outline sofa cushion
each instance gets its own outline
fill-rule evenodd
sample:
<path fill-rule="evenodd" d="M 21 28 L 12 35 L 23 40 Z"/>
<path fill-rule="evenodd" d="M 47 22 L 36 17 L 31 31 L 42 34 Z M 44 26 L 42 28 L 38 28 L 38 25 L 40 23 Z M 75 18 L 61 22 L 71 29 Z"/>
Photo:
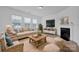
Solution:
<path fill-rule="evenodd" d="M 70 51 L 77 52 L 78 50 L 78 44 L 76 42 L 72 41 L 64 41 L 64 45 L 70 49 Z"/>
<path fill-rule="evenodd" d="M 72 41 L 66 41 L 65 40 L 55 43 L 60 47 L 61 51 L 68 52 L 74 52 L 78 51 L 78 46 L 76 42 Z"/>
<path fill-rule="evenodd" d="M 48 52 L 59 52 L 60 50 L 60 49 L 57 45 L 52 43 L 53 44 L 49 44 L 44 47 L 43 51 Z"/>
<path fill-rule="evenodd" d="M 56 42 L 56 45 L 59 46 L 61 51 L 65 51 L 64 52 L 69 50 L 65 45 L 63 41 L 60 41 Z"/>

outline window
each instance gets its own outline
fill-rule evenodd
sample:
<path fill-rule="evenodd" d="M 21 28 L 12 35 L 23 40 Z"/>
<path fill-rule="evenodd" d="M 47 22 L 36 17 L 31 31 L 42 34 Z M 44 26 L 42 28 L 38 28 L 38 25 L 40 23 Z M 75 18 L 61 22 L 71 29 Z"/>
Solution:
<path fill-rule="evenodd" d="M 24 23 L 31 23 L 31 19 L 30 18 L 26 18 L 25 16 L 24 21 Z"/>
<path fill-rule="evenodd" d="M 31 21 L 31 19 L 29 18 L 24 17 L 24 24 L 26 28 L 30 29 Z"/>
<path fill-rule="evenodd" d="M 20 31 L 18 30 L 22 28 L 22 26 L 29 30 L 32 30 L 33 28 L 33 30 L 37 29 L 38 24 L 37 19 L 33 19 L 25 17 L 22 18 L 21 16 L 13 15 L 11 17 L 13 26 L 15 30 Z"/>
<path fill-rule="evenodd" d="M 37 19 L 33 19 L 33 24 L 37 24 Z"/>
<path fill-rule="evenodd" d="M 37 19 L 32 19 L 32 23 L 33 29 L 37 29 Z"/>
<path fill-rule="evenodd" d="M 20 16 L 12 15 L 12 22 L 14 25 L 18 25 L 16 24 L 20 25 L 22 21 L 22 17 Z"/>
<path fill-rule="evenodd" d="M 12 15 L 11 17 L 13 26 L 16 31 L 19 32 L 20 29 L 22 24 L 22 17 L 20 16 Z"/>

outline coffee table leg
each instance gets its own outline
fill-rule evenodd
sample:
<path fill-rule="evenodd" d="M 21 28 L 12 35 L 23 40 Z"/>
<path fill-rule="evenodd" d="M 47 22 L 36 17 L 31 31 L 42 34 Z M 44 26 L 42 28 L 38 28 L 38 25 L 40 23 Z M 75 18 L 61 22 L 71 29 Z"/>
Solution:
<path fill-rule="evenodd" d="M 43 43 L 44 43 L 48 42 L 46 40 L 46 38 L 44 38 Z"/>
<path fill-rule="evenodd" d="M 38 47 L 38 42 L 35 42 L 35 45 L 37 49 Z"/>
<path fill-rule="evenodd" d="M 31 43 L 31 39 L 29 37 L 29 43 Z"/>
<path fill-rule="evenodd" d="M 32 43 L 32 39 L 30 37 L 29 42 L 30 43 Z"/>
<path fill-rule="evenodd" d="M 38 48 L 38 46 L 35 47 Z"/>

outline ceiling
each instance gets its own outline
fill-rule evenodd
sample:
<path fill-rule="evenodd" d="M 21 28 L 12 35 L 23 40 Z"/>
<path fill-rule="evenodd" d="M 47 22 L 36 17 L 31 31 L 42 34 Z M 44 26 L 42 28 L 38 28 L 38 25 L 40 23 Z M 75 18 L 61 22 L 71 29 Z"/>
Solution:
<path fill-rule="evenodd" d="M 42 6 L 44 7 L 40 9 L 39 6 L 10 6 L 10 7 L 24 12 L 32 14 L 32 15 L 41 16 L 41 17 L 44 16 L 52 15 L 60 12 L 66 9 L 67 8 L 69 7 L 67 6 Z"/>

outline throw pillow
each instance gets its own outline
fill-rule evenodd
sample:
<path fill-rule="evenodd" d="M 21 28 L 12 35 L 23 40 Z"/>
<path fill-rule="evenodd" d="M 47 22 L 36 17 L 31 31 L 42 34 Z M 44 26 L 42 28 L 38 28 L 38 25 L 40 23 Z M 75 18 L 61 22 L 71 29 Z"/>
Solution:
<path fill-rule="evenodd" d="M 5 33 L 5 39 L 7 43 L 8 47 L 9 46 L 13 45 L 13 43 L 12 39 L 8 36 L 9 35 Z"/>

